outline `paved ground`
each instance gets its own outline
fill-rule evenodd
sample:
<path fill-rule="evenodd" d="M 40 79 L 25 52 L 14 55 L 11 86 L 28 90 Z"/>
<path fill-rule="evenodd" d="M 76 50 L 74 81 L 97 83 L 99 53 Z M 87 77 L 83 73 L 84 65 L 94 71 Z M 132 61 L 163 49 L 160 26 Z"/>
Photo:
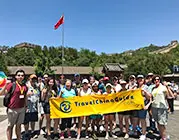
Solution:
<path fill-rule="evenodd" d="M 173 140 L 179 140 L 179 100 L 175 101 L 175 110 L 176 110 L 174 114 L 169 114 L 169 118 L 167 128 L 167 132 L 170 136 L 170 139 Z M 2 107 L 0 107 L 0 140 L 5 140 L 6 138 L 6 130 L 7 124 L 6 109 Z M 158 134 L 156 133 L 152 134 L 154 135 L 148 134 L 147 135 L 148 139 L 157 139 Z M 100 134 L 99 140 L 104 140 L 105 135 L 104 131 L 102 134 Z M 46 138 L 45 139 L 44 135 L 41 135 L 36 139 L 41 140 L 45 140 Z M 77 132 L 73 131 L 72 132 L 72 137 L 73 135 L 72 139 L 75 140 L 75 133 Z M 123 135 L 119 135 L 119 136 L 118 140 L 122 140 L 123 139 Z M 134 140 L 139 138 L 129 138 L 129 140 Z M 85 140 L 84 136 L 83 138 L 82 136 L 81 140 Z M 115 130 L 118 135 L 118 129 Z M 14 140 L 15 139 L 15 135 L 13 135 Z M 36 126 L 37 128 L 39 127 L 37 126 Z M 22 130 L 23 132 L 23 127 Z M 32 140 L 34 140 L 33 138 Z M 69 140 L 68 138 L 67 140 Z"/>

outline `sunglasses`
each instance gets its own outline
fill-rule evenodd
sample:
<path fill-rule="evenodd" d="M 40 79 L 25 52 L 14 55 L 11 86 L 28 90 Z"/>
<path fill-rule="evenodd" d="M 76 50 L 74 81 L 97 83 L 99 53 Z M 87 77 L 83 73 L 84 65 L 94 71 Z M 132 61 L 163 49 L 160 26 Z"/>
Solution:
<path fill-rule="evenodd" d="M 155 81 L 160 80 L 159 78 L 155 78 Z"/>

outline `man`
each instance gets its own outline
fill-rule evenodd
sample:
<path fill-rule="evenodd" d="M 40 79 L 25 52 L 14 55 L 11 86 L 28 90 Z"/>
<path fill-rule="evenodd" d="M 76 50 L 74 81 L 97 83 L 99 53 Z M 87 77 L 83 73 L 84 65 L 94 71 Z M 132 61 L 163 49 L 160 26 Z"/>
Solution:
<path fill-rule="evenodd" d="M 16 131 L 17 140 L 20 140 L 21 138 L 21 125 L 24 121 L 25 112 L 26 102 L 26 94 L 28 89 L 24 82 L 25 72 L 22 70 L 18 70 L 15 75 L 15 79 L 16 79 L 15 83 L 12 83 L 6 84 L 4 88 L 2 89 L 1 94 L 5 94 L 10 93 L 10 92 L 12 89 L 14 84 L 15 84 L 15 88 L 10 99 L 10 102 L 7 108 L 8 125 L 7 130 L 7 138 L 8 140 L 12 140 L 13 130 L 14 125 L 16 125 Z"/>

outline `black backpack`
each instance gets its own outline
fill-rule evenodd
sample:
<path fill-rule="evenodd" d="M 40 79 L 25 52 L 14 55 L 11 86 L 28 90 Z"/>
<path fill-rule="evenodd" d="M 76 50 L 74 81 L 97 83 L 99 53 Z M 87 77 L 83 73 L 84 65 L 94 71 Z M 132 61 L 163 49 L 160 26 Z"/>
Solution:
<path fill-rule="evenodd" d="M 10 90 L 5 96 L 3 100 L 3 104 L 5 107 L 9 107 L 8 106 L 10 102 L 11 97 L 16 87 L 16 83 L 14 82 L 13 81 L 12 88 L 11 86 Z"/>

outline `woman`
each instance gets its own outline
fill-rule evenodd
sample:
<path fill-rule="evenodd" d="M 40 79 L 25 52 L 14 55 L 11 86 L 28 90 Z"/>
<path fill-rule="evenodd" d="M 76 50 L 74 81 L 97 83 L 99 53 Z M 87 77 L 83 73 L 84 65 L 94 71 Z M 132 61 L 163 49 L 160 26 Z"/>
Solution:
<path fill-rule="evenodd" d="M 84 96 L 87 96 L 91 94 L 91 90 L 88 85 L 89 83 L 90 82 L 86 79 L 83 79 L 82 83 L 83 87 L 79 90 L 78 96 L 82 96 L 80 97 Z M 80 117 L 79 118 L 78 130 L 77 133 L 78 133 L 77 138 L 76 140 L 79 140 L 80 138 L 82 125 L 84 118 L 84 116 Z M 88 134 L 87 131 L 89 123 L 89 118 L 90 117 L 86 116 L 86 138 L 88 138 Z"/>
<path fill-rule="evenodd" d="M 141 88 L 142 90 L 142 95 L 144 99 L 144 105 L 145 105 L 144 109 L 136 111 L 135 111 L 137 115 L 136 116 L 136 120 L 134 122 L 134 128 L 136 128 L 137 123 L 139 126 L 139 123 L 141 123 L 142 131 L 142 135 L 140 136 L 140 140 L 145 140 L 146 138 L 146 118 L 148 106 L 149 106 L 151 102 L 148 103 L 148 102 L 151 98 L 151 94 L 150 94 L 146 91 L 147 87 L 145 84 L 145 80 L 143 75 L 138 75 L 137 78 L 137 82 L 138 88 Z"/>
<path fill-rule="evenodd" d="M 153 102 L 152 105 L 152 114 L 154 119 L 157 123 L 161 138 L 163 139 L 161 140 L 165 140 L 166 138 L 166 128 L 168 117 L 168 111 L 167 113 L 168 106 L 166 98 L 167 97 L 170 95 L 170 96 L 174 96 L 172 94 L 172 92 L 168 92 L 167 86 L 165 86 L 161 84 L 161 80 L 160 76 L 155 76 L 153 77 L 153 81 L 155 85 L 155 86 L 152 91 Z"/>
<path fill-rule="evenodd" d="M 102 116 L 98 114 L 99 115 L 90 115 L 90 117 L 89 117 L 92 121 L 92 125 L 91 123 L 92 127 L 92 139 L 97 140 L 98 140 L 98 139 L 95 133 L 95 126 L 97 126 L 97 132 L 98 130 L 98 133 L 100 128 L 99 123 L 102 118 Z M 101 95 L 101 91 L 100 93 L 99 89 L 98 85 L 99 87 L 99 83 L 100 82 L 96 81 L 92 84 L 92 90 L 91 94 L 92 96 L 95 95 Z"/>
<path fill-rule="evenodd" d="M 105 139 L 108 140 L 109 138 L 109 136 L 116 139 L 118 137 L 112 133 L 113 126 L 114 116 L 115 113 L 108 113 L 110 114 L 105 114 L 105 126 L 106 134 Z M 109 83 L 107 83 L 106 86 L 106 92 L 102 94 L 107 95 L 108 95 L 114 92 L 112 90 L 112 85 Z M 108 124 L 110 124 L 110 133 L 108 133 Z"/>
<path fill-rule="evenodd" d="M 49 102 L 50 98 L 54 98 L 57 97 L 57 87 L 55 81 L 55 79 L 51 78 L 49 78 L 47 84 L 47 88 L 44 88 L 42 91 L 41 98 L 43 102 L 44 100 L 44 106 L 43 104 L 44 111 L 46 118 L 46 123 L 47 135 L 47 139 L 50 140 L 51 138 L 51 126 L 50 111 L 50 106 Z M 53 139 L 58 139 L 58 135 L 57 128 L 58 130 L 59 119 L 54 119 L 54 134 L 55 138 Z"/>
<path fill-rule="evenodd" d="M 38 104 L 40 93 L 39 89 L 38 91 L 37 82 L 37 76 L 35 74 L 31 74 L 33 75 L 30 75 L 28 84 L 27 85 L 28 89 L 27 96 L 27 101 L 26 112 L 24 121 L 25 131 L 25 136 L 29 136 L 29 123 L 31 127 L 31 134 L 33 138 L 37 138 L 37 135 L 34 135 L 35 127 L 35 122 L 39 121 L 38 120 Z"/>
<path fill-rule="evenodd" d="M 123 132 L 123 118 L 125 121 L 125 125 L 126 133 L 124 137 L 124 139 L 128 139 L 129 137 L 129 118 L 131 114 L 131 111 L 123 111 L 125 112 L 120 112 L 118 113 L 119 119 L 119 127 L 122 134 Z M 122 81 L 121 79 L 120 84 L 122 88 L 121 91 L 126 91 L 127 90 L 126 87 L 127 82 L 123 80 Z"/>
<path fill-rule="evenodd" d="M 69 80 L 67 80 L 65 84 L 65 87 L 61 90 L 60 97 L 63 98 L 67 98 L 76 96 L 76 92 L 75 91 L 72 87 L 72 82 Z M 61 123 L 60 129 L 61 129 L 60 139 L 63 140 L 64 138 L 64 131 L 67 126 L 67 130 L 68 138 L 71 138 L 70 127 L 71 129 L 72 122 L 72 118 L 62 118 Z"/>

